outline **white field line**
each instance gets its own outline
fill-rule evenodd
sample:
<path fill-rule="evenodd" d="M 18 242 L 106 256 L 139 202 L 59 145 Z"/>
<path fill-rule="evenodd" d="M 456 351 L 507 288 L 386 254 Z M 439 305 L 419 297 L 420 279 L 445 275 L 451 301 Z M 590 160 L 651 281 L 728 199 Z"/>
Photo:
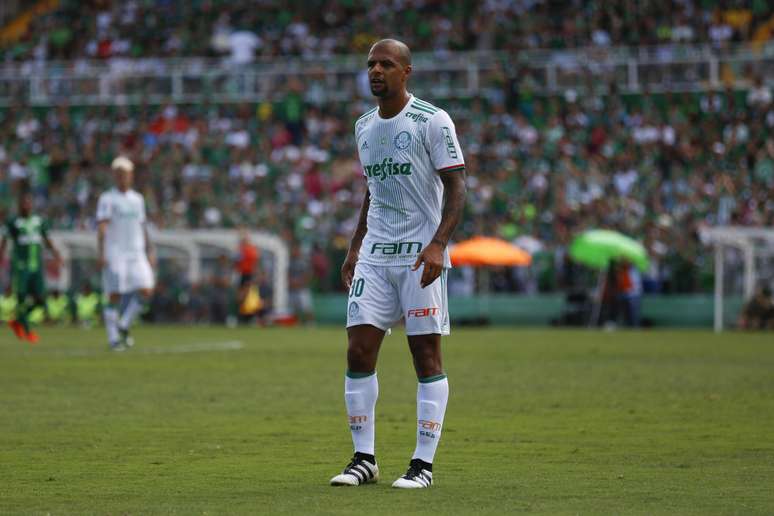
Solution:
<path fill-rule="evenodd" d="M 243 349 L 244 345 L 241 341 L 234 340 L 230 341 L 192 343 L 166 346 L 142 347 L 142 345 L 138 345 L 122 353 L 113 353 L 115 354 L 126 355 L 143 354 L 147 355 L 160 354 L 174 354 L 204 352 L 221 351 L 230 351 Z M 48 350 L 39 348 L 28 353 L 30 355 L 39 354 L 59 356 L 77 357 L 88 356 L 103 355 L 111 352 L 106 346 L 99 348 L 63 349 Z"/>

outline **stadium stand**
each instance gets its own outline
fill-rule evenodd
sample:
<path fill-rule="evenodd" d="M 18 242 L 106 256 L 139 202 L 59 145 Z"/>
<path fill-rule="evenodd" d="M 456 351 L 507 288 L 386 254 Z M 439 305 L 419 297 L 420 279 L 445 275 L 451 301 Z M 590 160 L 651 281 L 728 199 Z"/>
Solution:
<path fill-rule="evenodd" d="M 278 65 L 286 55 L 322 66 L 363 50 L 380 35 L 379 26 L 400 27 L 401 35 L 416 50 L 449 59 L 471 50 L 499 52 L 493 66 L 478 70 L 474 94 L 447 94 L 439 104 L 453 114 L 466 152 L 470 177 L 468 213 L 456 237 L 464 238 L 487 230 L 510 240 L 529 234 L 545 246 L 536 258 L 534 278 L 507 271 L 491 276 L 494 291 L 553 290 L 566 287 L 577 277 L 565 254 L 570 236 L 587 227 L 612 227 L 645 241 L 654 263 L 644 280 L 647 292 L 692 292 L 711 289 L 711 262 L 701 250 L 700 227 L 726 225 L 774 226 L 774 110 L 769 39 L 759 28 L 768 26 L 773 13 L 768 2 L 658 1 L 649 2 L 429 1 L 422 2 L 376 1 L 367 9 L 356 2 L 92 1 L 85 16 L 82 2 L 62 0 L 57 9 L 31 19 L 28 31 L 1 49 L 6 72 L 72 70 L 126 65 L 171 67 L 172 59 L 206 58 L 219 70 L 254 61 Z M 166 229 L 246 226 L 299 240 L 334 264 L 340 264 L 364 190 L 351 138 L 352 122 L 370 103 L 350 80 L 343 100 L 328 101 L 320 82 L 291 75 L 278 97 L 261 101 L 187 102 L 127 102 L 117 93 L 78 105 L 52 95 L 36 102 L 32 79 L 29 96 L 7 88 L 0 95 L 21 100 L 0 108 L 0 211 L 10 209 L 16 181 L 29 180 L 57 229 L 93 229 L 96 198 L 109 183 L 109 160 L 121 151 L 138 163 L 138 183 L 146 198 L 153 225 Z M 711 82 L 698 77 L 650 88 L 646 65 L 623 78 L 615 70 L 596 83 L 599 72 L 588 62 L 566 80 L 578 86 L 567 87 L 551 73 L 562 73 L 562 59 L 587 60 L 599 54 L 637 56 L 643 62 L 679 63 L 687 49 L 700 49 L 701 68 L 710 70 Z M 542 78 L 515 56 L 537 62 L 545 55 L 560 64 Z M 335 265 L 317 286 L 337 290 Z M 735 66 L 717 65 L 719 58 L 744 54 Z M 763 54 L 750 54 L 758 43 Z"/>
<path fill-rule="evenodd" d="M 251 61 L 254 53 L 257 57 L 324 56 L 365 51 L 387 26 L 398 28 L 402 39 L 415 50 L 440 51 L 499 49 L 514 51 L 529 49 L 558 49 L 588 46 L 645 46 L 666 43 L 709 43 L 719 48 L 734 42 L 752 40 L 755 30 L 772 17 L 772 6 L 766 1 L 683 0 L 559 2 L 533 0 L 441 1 L 376 0 L 371 2 L 316 0 L 283 2 L 239 0 L 130 0 L 126 1 L 92 0 L 60 0 L 58 9 L 34 18 L 24 36 L 4 52 L 13 60 L 124 56 L 137 57 L 227 56 L 238 62 Z"/>

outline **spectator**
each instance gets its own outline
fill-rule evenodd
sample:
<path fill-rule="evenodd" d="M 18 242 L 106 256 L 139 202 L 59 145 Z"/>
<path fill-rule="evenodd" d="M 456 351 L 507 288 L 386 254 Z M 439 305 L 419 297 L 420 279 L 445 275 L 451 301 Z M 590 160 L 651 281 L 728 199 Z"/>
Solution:
<path fill-rule="evenodd" d="M 749 91 L 747 95 L 747 104 L 757 110 L 763 112 L 772 102 L 772 93 L 769 87 L 763 83 L 762 77 L 759 75 L 754 78 L 753 86 Z"/>
<path fill-rule="evenodd" d="M 54 289 L 49 294 L 46 300 L 46 310 L 49 322 L 53 324 L 62 324 L 70 322 L 71 308 L 68 296 L 64 295 L 58 290 Z"/>
<path fill-rule="evenodd" d="M 10 284 L 5 290 L 2 296 L 0 296 L 0 322 L 7 322 L 12 320 L 15 318 L 15 314 L 17 299 L 12 290 Z"/>
<path fill-rule="evenodd" d="M 740 328 L 748 330 L 770 330 L 774 329 L 774 301 L 772 298 L 772 289 L 767 285 L 761 285 L 756 290 L 752 297 L 745 305 L 740 316 L 739 323 Z"/>
<path fill-rule="evenodd" d="M 98 293 L 93 290 L 90 284 L 87 282 L 83 284 L 81 291 L 75 297 L 74 301 L 76 309 L 76 314 L 77 320 L 81 326 L 89 328 L 95 325 L 99 322 L 100 306 L 100 297 Z"/>
<path fill-rule="evenodd" d="M 311 291 L 309 287 L 311 279 L 309 261 L 303 254 L 300 244 L 294 242 L 291 247 L 291 253 L 288 273 L 289 279 L 289 302 L 291 311 L 299 320 L 305 324 L 312 324 L 314 320 Z"/>
<path fill-rule="evenodd" d="M 621 308 L 626 326 L 635 328 L 640 326 L 641 301 L 642 293 L 642 283 L 640 274 L 636 267 L 630 262 L 626 260 L 621 260 L 616 266 L 616 281 L 619 307 Z"/>
<path fill-rule="evenodd" d="M 260 252 L 257 247 L 250 242 L 247 230 L 243 229 L 240 232 L 238 253 L 236 263 L 236 268 L 239 275 L 239 281 L 237 293 L 237 305 L 240 309 L 241 313 L 247 297 L 251 292 L 251 288 L 254 289 L 254 281 L 256 270 L 260 256 Z M 251 314 L 258 310 L 256 308 L 251 310 Z M 254 304 L 251 299 L 250 306 Z"/>

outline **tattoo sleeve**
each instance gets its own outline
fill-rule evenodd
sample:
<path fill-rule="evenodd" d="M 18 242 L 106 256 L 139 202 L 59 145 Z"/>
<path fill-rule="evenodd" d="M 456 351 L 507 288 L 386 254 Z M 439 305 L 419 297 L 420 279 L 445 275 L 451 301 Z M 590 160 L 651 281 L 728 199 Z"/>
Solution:
<path fill-rule="evenodd" d="M 458 172 L 442 173 L 440 177 L 443 183 L 445 200 L 442 212 L 441 222 L 432 240 L 446 247 L 457 226 L 461 219 L 465 204 L 466 194 L 465 171 Z"/>

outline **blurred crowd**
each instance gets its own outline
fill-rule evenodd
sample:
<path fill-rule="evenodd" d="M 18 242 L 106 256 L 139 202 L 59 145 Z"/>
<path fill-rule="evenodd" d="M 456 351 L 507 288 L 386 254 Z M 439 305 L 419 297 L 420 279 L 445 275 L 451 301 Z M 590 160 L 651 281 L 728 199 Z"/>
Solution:
<path fill-rule="evenodd" d="M 671 43 L 708 43 L 719 49 L 731 43 L 762 37 L 753 30 L 772 15 L 772 4 L 764 0 L 616 0 L 608 1 L 488 0 L 375 0 L 367 2 L 348 0 L 312 0 L 280 2 L 269 0 L 60 0 L 57 10 L 34 19 L 23 38 L 3 51 L 6 60 L 30 60 L 162 56 L 166 57 L 201 56 L 222 57 L 238 64 L 262 57 L 293 56 L 315 57 L 364 51 L 390 27 L 414 50 L 438 52 L 475 49 L 518 51 L 526 49 L 555 49 L 588 46 L 638 46 Z"/>
<path fill-rule="evenodd" d="M 551 290 L 562 287 L 576 276 L 564 253 L 571 236 L 590 227 L 609 227 L 645 241 L 655 264 L 646 279 L 646 289 L 685 293 L 705 287 L 711 269 L 697 231 L 704 225 L 732 224 L 774 226 L 774 107 L 771 90 L 758 80 L 749 91 L 712 91 L 694 94 L 574 96 L 542 97 L 523 89 L 510 90 L 500 103 L 481 98 L 442 104 L 454 119 L 466 155 L 469 192 L 467 213 L 456 239 L 484 233 L 513 240 L 526 235 L 539 242 L 535 276 L 528 281 L 514 273 L 494 276 L 493 290 Z M 318 107 L 290 94 L 282 104 L 136 107 L 59 107 L 47 109 L 16 106 L 0 111 L 0 211 L 11 209 L 15 180 L 31 181 L 39 203 L 58 229 L 93 229 L 97 196 L 112 183 L 108 165 L 113 156 L 125 152 L 137 163 L 137 188 L 145 195 L 151 223 L 160 229 L 245 226 L 302 241 L 305 251 L 325 255 L 326 262 L 339 264 L 354 228 L 365 185 L 353 145 L 352 121 L 371 104 L 361 101 Z M 325 266 L 315 287 L 322 291 L 338 288 L 335 267 Z"/>
<path fill-rule="evenodd" d="M 569 288 L 582 277 L 567 256 L 566 248 L 573 235 L 593 226 L 617 229 L 646 243 L 653 266 L 641 278 L 644 292 L 693 292 L 710 287 L 712 269 L 698 229 L 719 224 L 774 226 L 774 106 L 771 88 L 751 69 L 744 71 L 746 88 L 670 94 L 622 94 L 613 83 L 588 95 L 569 89 L 561 95 L 544 96 L 528 71 L 504 66 L 483 77 L 479 96 L 447 101 L 426 97 L 452 114 L 466 156 L 469 193 L 467 211 L 456 240 L 482 233 L 530 243 L 535 265 L 529 271 L 504 269 L 490 275 L 489 290 L 531 292 Z M 17 181 L 31 182 L 39 206 L 59 229 L 93 229 L 97 196 L 111 185 L 110 160 L 121 152 L 137 163 L 136 186 L 145 196 L 151 224 L 159 228 L 245 227 L 282 235 L 288 242 L 298 242 L 304 262 L 313 264 L 309 285 L 317 291 L 341 290 L 337 272 L 354 228 L 365 187 L 352 136 L 352 122 L 374 104 L 371 99 L 355 95 L 347 102 L 322 102 L 317 92 L 319 81 L 290 80 L 279 102 L 231 104 L 187 104 L 30 107 L 20 102 L 0 109 L 0 213 L 10 211 Z M 58 10 L 35 19 L 23 38 L 2 50 L 5 61 L 156 56 L 218 56 L 237 62 L 287 55 L 311 56 L 364 51 L 390 25 L 416 50 L 501 49 L 516 52 L 523 49 L 694 42 L 716 46 L 771 37 L 754 29 L 773 15 L 766 1 L 632 1 L 592 2 L 386 0 L 371 2 L 297 2 L 130 0 L 121 2 L 61 0 Z M 468 293 L 478 283 L 471 271 L 455 271 L 450 281 L 451 292 Z"/>

